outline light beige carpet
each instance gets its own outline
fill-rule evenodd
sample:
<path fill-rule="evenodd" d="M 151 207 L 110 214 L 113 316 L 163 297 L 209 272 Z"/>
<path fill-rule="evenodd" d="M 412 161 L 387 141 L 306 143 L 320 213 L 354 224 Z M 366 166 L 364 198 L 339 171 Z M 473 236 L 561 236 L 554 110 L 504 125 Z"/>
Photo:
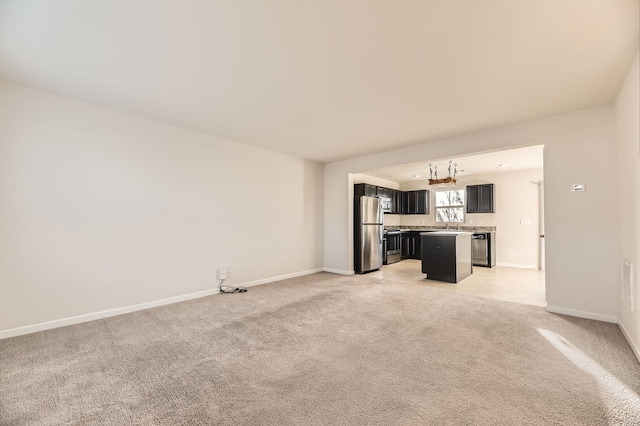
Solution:
<path fill-rule="evenodd" d="M 403 284 L 361 276 L 344 277 L 324 273 L 253 287 L 245 294 L 223 294 L 121 316 L 0 341 L 0 424 L 7 425 L 624 425 L 640 424 L 640 367 L 616 325 L 546 313 L 542 308 L 455 294 L 415 284 Z"/>

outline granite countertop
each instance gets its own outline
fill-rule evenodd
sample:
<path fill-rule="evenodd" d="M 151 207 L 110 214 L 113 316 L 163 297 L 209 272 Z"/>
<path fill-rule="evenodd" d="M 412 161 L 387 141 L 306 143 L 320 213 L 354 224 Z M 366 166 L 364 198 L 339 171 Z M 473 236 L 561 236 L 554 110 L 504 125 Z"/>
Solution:
<path fill-rule="evenodd" d="M 466 235 L 471 235 L 475 232 L 471 231 L 465 230 L 437 230 L 435 231 L 431 231 L 423 232 L 419 235 L 426 236 L 441 236 L 445 235 L 449 236 Z"/>
<path fill-rule="evenodd" d="M 388 230 L 413 231 L 421 232 L 430 231 L 455 231 L 478 232 L 485 232 L 496 231 L 498 227 L 492 226 L 482 226 L 462 225 L 458 226 L 454 225 L 448 229 L 444 226 L 441 225 L 437 226 L 386 226 L 383 228 Z"/>

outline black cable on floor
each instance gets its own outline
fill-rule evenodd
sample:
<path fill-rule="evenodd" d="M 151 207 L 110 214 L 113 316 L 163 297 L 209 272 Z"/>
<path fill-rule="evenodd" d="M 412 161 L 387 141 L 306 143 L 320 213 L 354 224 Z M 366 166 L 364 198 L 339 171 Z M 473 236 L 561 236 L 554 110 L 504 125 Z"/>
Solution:
<path fill-rule="evenodd" d="M 242 293 L 247 292 L 247 288 L 245 287 L 240 286 L 236 287 L 232 286 L 225 286 L 221 285 L 223 284 L 225 280 L 221 279 L 219 285 L 219 289 L 220 293 Z"/>

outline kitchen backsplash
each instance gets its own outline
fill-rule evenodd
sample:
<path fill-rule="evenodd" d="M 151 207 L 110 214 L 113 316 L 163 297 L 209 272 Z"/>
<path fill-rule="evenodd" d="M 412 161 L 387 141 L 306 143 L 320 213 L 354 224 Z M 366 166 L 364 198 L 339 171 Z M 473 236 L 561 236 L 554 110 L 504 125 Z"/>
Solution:
<path fill-rule="evenodd" d="M 444 223 L 436 223 L 433 214 L 427 215 L 407 215 L 385 214 L 384 219 L 384 226 L 444 226 Z M 496 219 L 495 214 L 465 214 L 465 223 L 453 223 L 450 225 L 475 226 L 496 226 Z"/>
<path fill-rule="evenodd" d="M 385 214 L 384 217 L 383 222 L 385 226 L 398 226 L 401 224 L 400 221 L 401 215 L 393 214 Z"/>

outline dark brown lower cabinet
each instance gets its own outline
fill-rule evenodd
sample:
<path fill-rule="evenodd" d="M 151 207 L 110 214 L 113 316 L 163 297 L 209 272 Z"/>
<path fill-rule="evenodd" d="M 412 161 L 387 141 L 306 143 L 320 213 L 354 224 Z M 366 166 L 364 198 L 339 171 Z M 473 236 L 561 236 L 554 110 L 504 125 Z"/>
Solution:
<path fill-rule="evenodd" d="M 402 233 L 401 241 L 402 247 L 402 259 L 421 259 L 421 242 L 420 231 L 407 231 Z"/>

